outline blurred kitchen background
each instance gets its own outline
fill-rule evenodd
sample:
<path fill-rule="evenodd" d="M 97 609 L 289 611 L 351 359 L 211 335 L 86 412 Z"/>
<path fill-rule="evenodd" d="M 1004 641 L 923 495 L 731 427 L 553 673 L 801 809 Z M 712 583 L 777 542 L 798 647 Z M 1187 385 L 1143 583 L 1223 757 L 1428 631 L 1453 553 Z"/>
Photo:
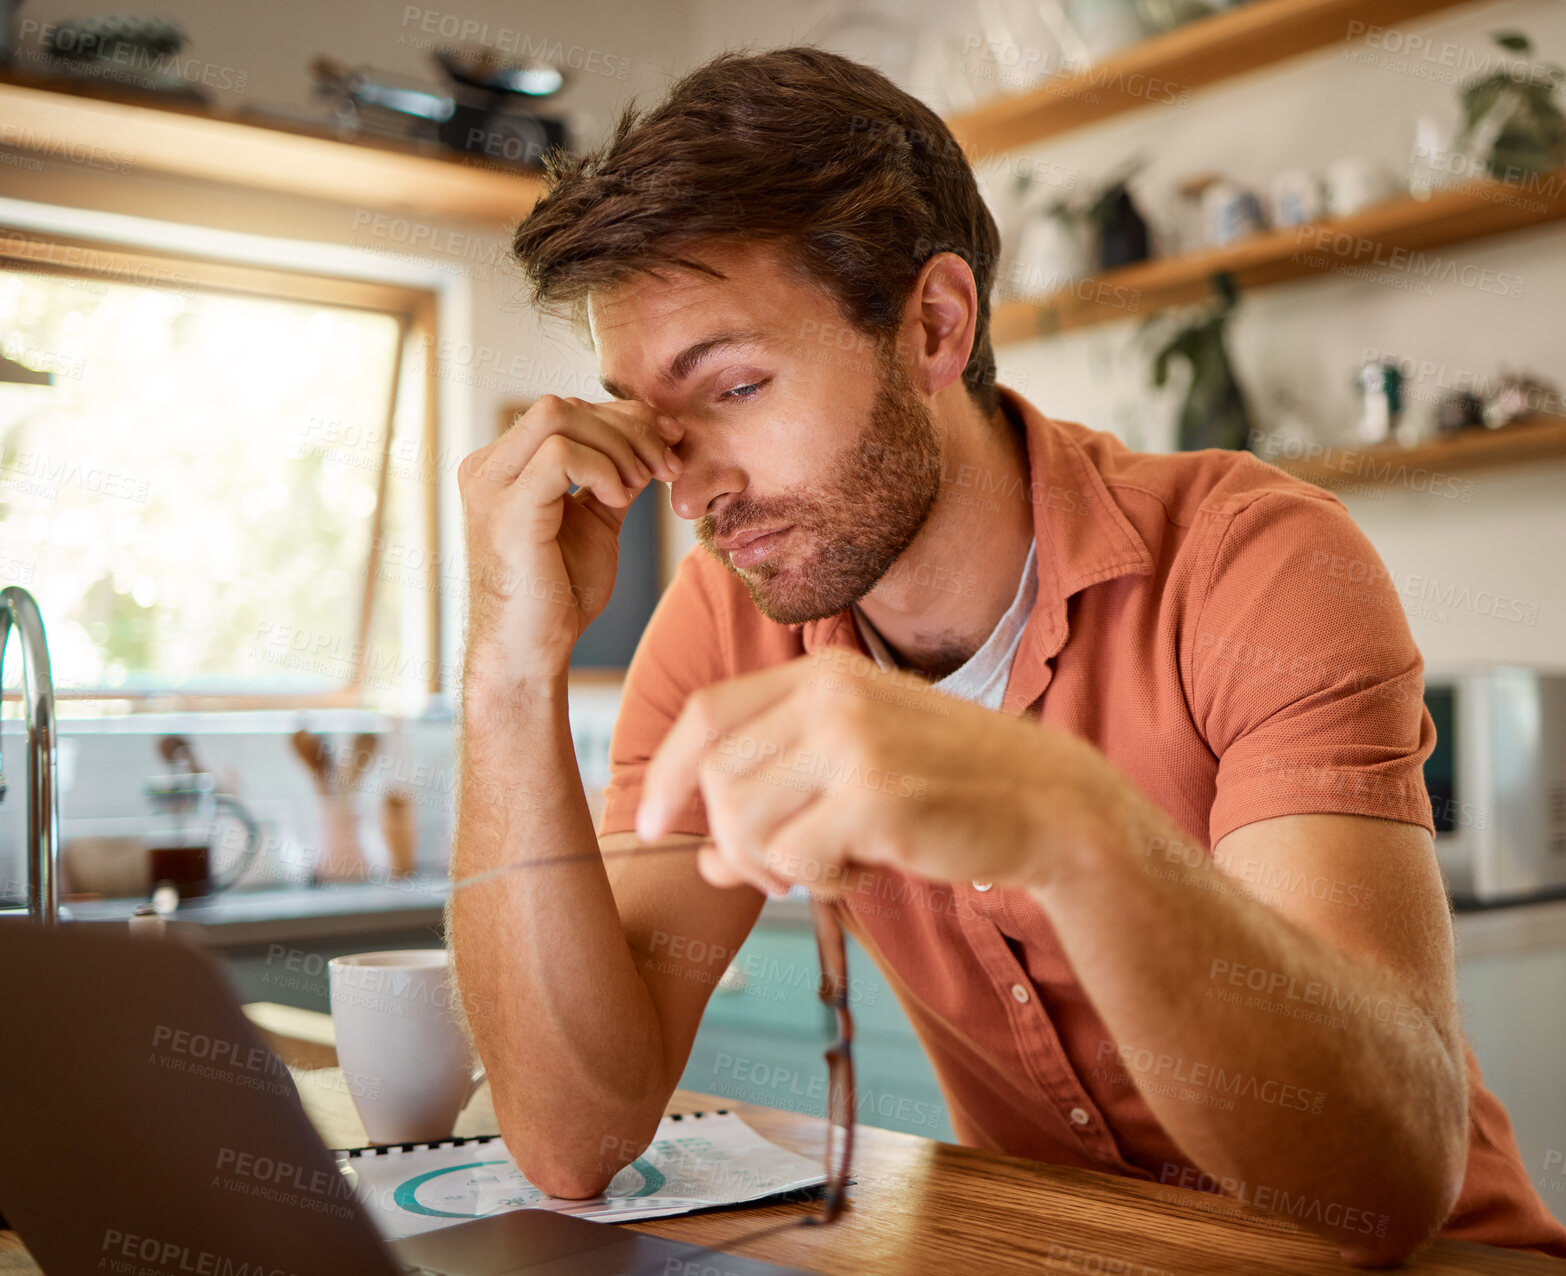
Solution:
<path fill-rule="evenodd" d="M 534 198 L 544 150 L 594 146 L 632 96 L 651 104 L 675 77 L 723 49 L 813 42 L 875 64 L 952 121 L 1004 234 L 993 312 L 1000 378 L 1051 415 L 1110 430 L 1140 450 L 1241 446 L 1336 490 L 1388 565 L 1425 658 L 1443 743 L 1428 772 L 1459 923 L 1466 1024 L 1546 1202 L 1566 1220 L 1566 524 L 1566 7 L 1557 1 L 1093 0 L 573 3 L 167 0 L 145 15 L 76 0 L 0 2 L 0 586 L 22 585 L 42 608 L 58 691 L 63 906 L 77 920 L 119 925 L 161 880 L 173 927 L 222 955 L 247 1000 L 324 1009 L 327 955 L 439 941 L 454 784 L 451 686 L 460 659 L 463 571 L 455 466 L 542 393 L 604 398 L 591 354 L 529 312 L 505 245 Z M 796 900 L 774 903 L 716 995 L 684 1084 L 713 1094 L 820 1111 L 820 1029 L 810 937 Z M 615 599 L 579 649 L 571 722 L 595 814 L 623 668 L 664 582 L 693 539 L 655 484 L 628 523 Z M 889 991 L 859 952 L 868 1122 L 950 1137 L 939 1092 Z M 19 644 L 9 646 L 1 739 L 11 791 L 0 805 L 0 883 L 13 904 L 26 898 L 26 797 Z"/>

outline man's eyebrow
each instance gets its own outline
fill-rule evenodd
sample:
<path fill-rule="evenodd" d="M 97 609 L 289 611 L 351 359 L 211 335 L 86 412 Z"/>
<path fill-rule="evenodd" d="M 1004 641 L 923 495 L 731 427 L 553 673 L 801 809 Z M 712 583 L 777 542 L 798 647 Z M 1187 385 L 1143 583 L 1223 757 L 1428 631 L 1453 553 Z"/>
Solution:
<path fill-rule="evenodd" d="M 717 333 L 685 348 L 671 362 L 667 370 L 659 374 L 660 381 L 671 387 L 676 386 L 692 374 L 703 360 L 721 348 L 752 343 L 764 340 L 766 334 L 759 330 L 745 329 Z M 612 381 L 600 378 L 603 389 L 615 398 L 625 400 L 634 397 Z"/>

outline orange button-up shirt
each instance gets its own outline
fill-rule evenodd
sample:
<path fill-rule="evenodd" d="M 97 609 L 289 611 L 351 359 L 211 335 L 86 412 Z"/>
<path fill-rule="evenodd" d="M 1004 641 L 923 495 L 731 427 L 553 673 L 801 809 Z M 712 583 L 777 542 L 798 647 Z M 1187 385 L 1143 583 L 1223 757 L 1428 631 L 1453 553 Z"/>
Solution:
<path fill-rule="evenodd" d="M 1030 482 L 1008 492 L 974 471 L 943 474 L 945 496 L 970 502 L 1032 501 L 1039 591 L 1009 676 L 1002 712 L 1033 717 L 1091 741 L 1187 832 L 1190 846 L 1152 849 L 1145 871 L 1175 873 L 1183 855 L 1206 855 L 1229 832 L 1251 822 L 1297 813 L 1349 813 L 1434 827 L 1421 767 L 1435 740 L 1423 699 L 1423 664 L 1382 561 L 1335 497 L 1242 453 L 1136 454 L 1107 434 L 1045 417 L 1013 391 L 1001 389 L 1007 419 L 1026 436 Z M 1048 918 L 1029 894 L 970 883 L 934 883 L 887 870 L 844 898 L 848 927 L 887 977 L 934 1065 L 958 1138 L 968 1145 L 1182 1186 L 1219 1187 L 1187 1160 L 1142 1098 L 1125 1059 L 1068 964 Z M 782 625 L 762 617 L 742 584 L 698 546 L 686 556 L 655 611 L 626 675 L 599 834 L 633 829 L 645 765 L 690 694 L 700 687 L 832 647 L 866 651 L 850 610 L 804 625 Z M 1470 1153 L 1462 1196 L 1441 1234 L 1498 1245 L 1538 1247 L 1566 1257 L 1566 1230 L 1550 1216 L 1527 1179 L 1505 1110 L 1484 1086 L 1470 1048 Z M 1295 891 L 1328 892 L 1346 907 L 1376 906 L 1363 885 L 1294 877 L 1257 863 L 1236 873 L 1236 888 L 1264 900 Z M 1294 1201 L 1264 1184 L 1223 1186 L 1307 1222 L 1350 1203 Z M 672 828 L 702 835 L 709 831 L 698 794 Z M 1178 1060 L 1158 1082 L 1183 1084 L 1185 1065 Z"/>

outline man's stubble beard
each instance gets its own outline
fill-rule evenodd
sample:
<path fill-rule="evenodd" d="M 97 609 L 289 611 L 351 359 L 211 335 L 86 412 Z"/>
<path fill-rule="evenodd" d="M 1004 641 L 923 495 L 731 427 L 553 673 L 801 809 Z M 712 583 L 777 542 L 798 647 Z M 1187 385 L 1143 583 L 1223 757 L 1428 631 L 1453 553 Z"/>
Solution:
<path fill-rule="evenodd" d="M 718 533 L 710 516 L 697 521 L 696 537 L 720 563 L 743 582 L 761 614 L 780 624 L 800 624 L 838 614 L 870 591 L 917 535 L 939 496 L 941 456 L 933 420 L 895 356 L 883 350 L 876 398 L 864 429 L 835 467 L 821 495 L 758 502 L 742 493 L 724 512 L 725 531 Z M 814 553 L 802 562 L 796 558 L 782 571 L 770 560 L 749 571 L 738 571 L 714 542 L 717 536 L 753 526 L 780 526 L 794 523 L 794 536 L 814 539 Z M 798 553 L 797 545 L 785 544 L 783 554 Z"/>

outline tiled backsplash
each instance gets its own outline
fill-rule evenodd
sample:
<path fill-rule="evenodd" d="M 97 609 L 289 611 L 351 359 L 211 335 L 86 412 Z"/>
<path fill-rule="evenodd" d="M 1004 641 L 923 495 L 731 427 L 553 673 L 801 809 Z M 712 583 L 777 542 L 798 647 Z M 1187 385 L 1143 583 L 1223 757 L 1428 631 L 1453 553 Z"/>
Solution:
<path fill-rule="evenodd" d="M 448 860 L 456 782 L 453 725 L 449 715 L 402 719 L 364 710 L 280 710 L 260 712 L 131 715 L 113 719 L 67 719 L 59 721 L 60 810 L 68 886 L 73 863 L 83 873 L 90 867 L 72 842 L 82 837 L 135 835 L 144 829 L 149 810 L 143 791 L 145 780 L 172 770 L 158 754 L 158 740 L 173 733 L 187 738 L 202 766 L 219 776 L 219 789 L 237 794 L 262 827 L 262 848 L 241 884 L 248 887 L 301 882 L 308 877 L 322 842 L 321 800 L 289 739 L 301 727 L 324 737 L 333 751 L 347 750 L 355 733 L 370 731 L 380 738 L 380 752 L 366 770 L 356 797 L 360 842 L 373 874 L 384 871 L 388 857 L 378 815 L 386 792 L 399 787 L 411 797 L 417 831 L 416 860 L 421 872 L 443 873 Z M 572 687 L 570 720 L 583 782 L 596 823 L 608 770 L 608 744 L 619 702 L 620 685 L 592 683 Z M 10 791 L 0 806 L 0 886 L 12 898 L 22 893 L 25 833 L 25 736 L 19 716 L 0 722 L 0 739 Z M 224 837 L 215 868 L 225 867 L 235 838 Z"/>

